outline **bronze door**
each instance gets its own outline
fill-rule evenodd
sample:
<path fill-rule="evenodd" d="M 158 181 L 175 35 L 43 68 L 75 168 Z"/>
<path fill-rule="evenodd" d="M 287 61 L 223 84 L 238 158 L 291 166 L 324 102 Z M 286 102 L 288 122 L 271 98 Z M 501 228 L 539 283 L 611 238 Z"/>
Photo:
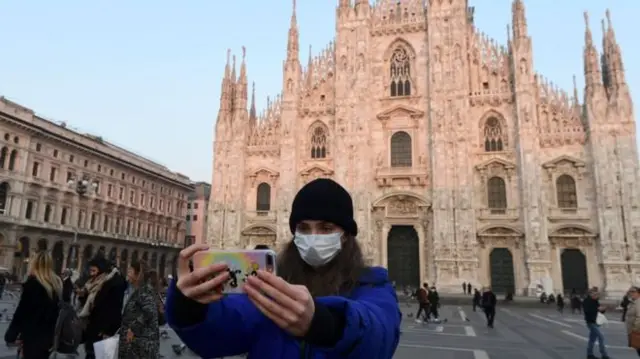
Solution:
<path fill-rule="evenodd" d="M 515 294 L 515 280 L 513 260 L 513 256 L 508 248 L 494 248 L 490 255 L 490 263 L 491 287 L 494 293 L 505 294 L 510 293 Z"/>
<path fill-rule="evenodd" d="M 578 294 L 583 294 L 587 292 L 588 288 L 588 279 L 586 259 L 583 253 L 578 249 L 565 249 L 561 255 L 561 265 L 563 285 L 563 289 L 565 293 L 570 293 L 574 288 Z"/>
<path fill-rule="evenodd" d="M 419 248 L 419 241 L 418 236 L 413 226 L 393 226 L 389 233 L 387 241 L 387 264 L 390 280 L 395 283 L 398 289 L 408 286 L 415 287 L 420 286 L 420 271 Z"/>

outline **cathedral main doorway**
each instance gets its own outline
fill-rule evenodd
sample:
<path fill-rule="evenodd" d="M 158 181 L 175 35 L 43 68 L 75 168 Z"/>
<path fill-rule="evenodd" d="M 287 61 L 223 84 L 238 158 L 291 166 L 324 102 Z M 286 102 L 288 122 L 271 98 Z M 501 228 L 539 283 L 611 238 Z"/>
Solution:
<path fill-rule="evenodd" d="M 490 254 L 490 266 L 491 286 L 493 293 L 500 294 L 515 293 L 515 279 L 513 257 L 511 251 L 507 248 L 494 248 Z"/>
<path fill-rule="evenodd" d="M 417 233 L 413 226 L 392 226 L 389 232 L 387 242 L 387 264 L 390 280 L 395 283 L 398 289 L 404 288 L 406 286 L 416 287 L 421 285 L 420 280 L 419 238 Z"/>
<path fill-rule="evenodd" d="M 578 294 L 586 293 L 588 289 L 588 279 L 586 259 L 585 255 L 578 249 L 573 248 L 563 249 L 561 256 L 561 265 L 563 288 L 564 293 L 570 293 L 574 288 Z"/>

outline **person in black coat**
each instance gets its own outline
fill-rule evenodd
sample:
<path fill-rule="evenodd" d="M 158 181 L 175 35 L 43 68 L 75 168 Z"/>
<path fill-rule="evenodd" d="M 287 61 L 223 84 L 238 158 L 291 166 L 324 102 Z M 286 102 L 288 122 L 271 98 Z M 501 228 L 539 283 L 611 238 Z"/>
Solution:
<path fill-rule="evenodd" d="M 59 310 L 58 302 L 62 292 L 62 281 L 55 273 L 53 269 L 53 259 L 45 252 L 39 252 L 31 262 L 29 275 L 22 286 L 22 293 L 11 323 L 5 333 L 4 339 L 7 344 L 19 345 L 22 359 L 47 359 L 54 340 L 54 333 Z M 63 353 L 64 348 L 60 348 L 59 352 Z"/>
<path fill-rule="evenodd" d="M 492 329 L 494 325 L 494 320 L 496 311 L 497 299 L 495 295 L 492 291 L 488 286 L 482 294 L 482 305 L 487 321 L 487 326 Z"/>
<path fill-rule="evenodd" d="M 95 359 L 93 344 L 96 342 L 114 335 L 120 327 L 122 318 L 122 311 L 124 295 L 126 288 L 126 281 L 116 268 L 111 266 L 105 258 L 99 255 L 89 262 L 89 269 L 90 279 L 86 282 L 79 295 L 81 303 L 84 303 L 79 313 L 79 317 L 86 321 L 86 328 L 83 334 L 84 343 L 86 355 L 86 359 Z"/>

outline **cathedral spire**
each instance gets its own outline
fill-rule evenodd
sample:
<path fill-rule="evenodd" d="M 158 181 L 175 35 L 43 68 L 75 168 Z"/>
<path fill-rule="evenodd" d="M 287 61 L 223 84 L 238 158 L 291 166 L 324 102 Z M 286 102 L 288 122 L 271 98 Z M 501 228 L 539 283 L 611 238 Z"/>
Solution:
<path fill-rule="evenodd" d="M 528 37 L 528 32 L 525 8 L 524 4 L 522 0 L 514 0 L 512 4 L 512 13 L 513 33 L 514 41 L 518 42 Z"/>
<path fill-rule="evenodd" d="M 584 57 L 585 90 L 585 97 L 590 97 L 602 91 L 601 72 L 599 67 L 598 54 L 593 43 L 593 37 L 590 29 L 589 20 L 589 16 L 587 12 L 584 13 L 585 25 L 585 34 Z"/>
<path fill-rule="evenodd" d="M 240 68 L 240 73 L 235 86 L 236 87 L 235 102 L 236 108 L 246 111 L 247 110 L 248 90 L 248 86 L 246 64 L 246 49 L 243 45 L 242 50 L 242 58 Z"/>
<path fill-rule="evenodd" d="M 252 123 L 257 121 L 256 107 L 255 82 L 253 82 L 252 85 L 252 89 L 251 102 L 250 107 L 249 118 Z"/>
<path fill-rule="evenodd" d="M 297 22 L 296 7 L 297 7 L 296 0 L 293 0 L 293 6 L 291 18 L 290 27 L 288 34 L 287 57 L 287 62 L 299 62 L 299 34 Z"/>
<path fill-rule="evenodd" d="M 313 83 L 313 74 L 314 70 L 313 66 L 312 47 L 310 44 L 309 49 L 309 55 L 307 68 L 306 75 L 306 85 L 308 90 L 312 89 Z"/>
<path fill-rule="evenodd" d="M 615 32 L 613 26 L 609 9 L 606 9 L 606 27 L 605 25 L 605 21 L 602 22 L 603 32 L 603 62 L 602 66 L 603 78 L 605 86 L 609 92 L 615 91 L 618 87 L 626 85 L 623 62 L 620 47 L 617 42 Z"/>
<path fill-rule="evenodd" d="M 232 91 L 231 78 L 231 51 L 232 50 L 228 49 L 224 75 L 221 85 L 220 104 L 219 111 L 221 114 L 226 113 L 230 110 L 231 96 Z"/>

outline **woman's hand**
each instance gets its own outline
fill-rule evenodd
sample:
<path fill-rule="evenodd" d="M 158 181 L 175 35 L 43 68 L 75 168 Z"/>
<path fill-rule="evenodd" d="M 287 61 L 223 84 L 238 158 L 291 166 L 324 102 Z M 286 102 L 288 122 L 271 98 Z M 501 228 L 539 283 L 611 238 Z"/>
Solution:
<path fill-rule="evenodd" d="M 223 263 L 213 265 L 203 268 L 198 268 L 191 272 L 189 268 L 189 262 L 195 253 L 207 250 L 209 247 L 203 244 L 194 244 L 181 251 L 178 260 L 178 279 L 176 286 L 185 296 L 203 304 L 207 304 L 221 299 L 223 295 L 221 291 L 224 284 L 229 278 L 227 270 L 227 265 Z"/>
<path fill-rule="evenodd" d="M 288 283 L 281 278 L 265 271 L 259 270 L 257 276 L 250 276 L 244 288 L 249 298 L 263 314 L 275 322 L 278 326 L 292 335 L 298 337 L 303 337 L 307 332 L 310 326 L 315 310 L 315 307 L 312 296 L 306 287 L 301 285 L 293 285 Z"/>
<path fill-rule="evenodd" d="M 126 333 L 126 341 L 127 343 L 131 343 L 133 341 L 134 337 L 134 335 L 131 329 L 128 329 Z"/>

